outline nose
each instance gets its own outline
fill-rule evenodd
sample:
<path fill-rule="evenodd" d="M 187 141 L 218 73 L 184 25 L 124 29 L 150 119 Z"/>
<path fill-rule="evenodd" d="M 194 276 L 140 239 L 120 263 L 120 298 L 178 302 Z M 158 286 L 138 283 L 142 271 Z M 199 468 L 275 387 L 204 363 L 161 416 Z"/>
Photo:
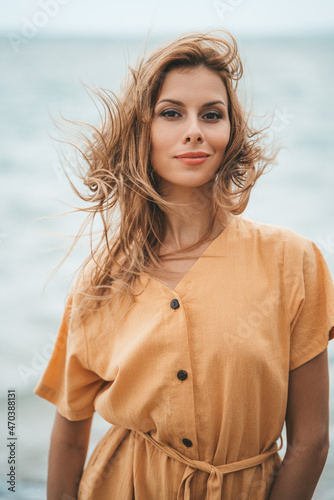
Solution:
<path fill-rule="evenodd" d="M 197 116 L 193 117 L 189 117 L 185 122 L 185 124 L 183 136 L 183 141 L 181 142 L 202 142 L 204 139 L 204 135 L 201 129 Z"/>

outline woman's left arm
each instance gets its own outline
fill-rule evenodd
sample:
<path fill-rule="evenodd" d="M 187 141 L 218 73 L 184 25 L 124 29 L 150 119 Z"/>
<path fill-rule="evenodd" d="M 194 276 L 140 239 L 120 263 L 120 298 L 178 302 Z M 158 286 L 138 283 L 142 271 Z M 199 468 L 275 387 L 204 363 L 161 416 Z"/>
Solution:
<path fill-rule="evenodd" d="M 286 414 L 287 450 L 279 469 L 275 474 L 274 482 L 268 500 L 307 500 L 311 499 L 327 459 L 329 447 L 329 384 L 328 355 L 327 347 L 324 351 L 311 360 L 297 368 L 290 371 L 289 380 L 288 401 Z"/>

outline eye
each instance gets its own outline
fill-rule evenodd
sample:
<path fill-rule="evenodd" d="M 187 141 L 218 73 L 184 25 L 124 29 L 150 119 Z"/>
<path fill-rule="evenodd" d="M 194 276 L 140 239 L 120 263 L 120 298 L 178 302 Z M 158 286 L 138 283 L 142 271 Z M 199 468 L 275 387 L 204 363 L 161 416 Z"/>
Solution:
<path fill-rule="evenodd" d="M 167 113 L 173 113 L 171 114 L 175 113 L 180 114 L 176 111 L 171 109 L 170 110 L 166 110 L 160 113 L 160 116 L 166 116 L 168 118 L 174 118 L 174 116 L 167 116 Z"/>
<path fill-rule="evenodd" d="M 222 115 L 219 113 L 215 111 L 211 111 L 207 112 L 204 116 L 210 115 L 214 115 L 214 119 L 218 119 L 222 118 Z"/>

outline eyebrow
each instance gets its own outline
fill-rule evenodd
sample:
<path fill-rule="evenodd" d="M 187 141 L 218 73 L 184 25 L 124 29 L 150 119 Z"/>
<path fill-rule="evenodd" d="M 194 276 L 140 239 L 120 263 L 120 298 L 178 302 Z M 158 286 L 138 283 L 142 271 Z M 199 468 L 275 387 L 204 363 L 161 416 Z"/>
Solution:
<path fill-rule="evenodd" d="M 163 102 L 170 102 L 177 105 L 182 106 L 184 107 L 185 105 L 181 101 L 170 99 L 162 99 L 164 100 L 160 100 L 156 105 L 157 105 Z M 215 104 L 220 103 L 226 106 L 224 102 L 220 100 L 216 100 L 203 104 L 201 107 L 203 108 L 209 106 L 211 106 Z"/>

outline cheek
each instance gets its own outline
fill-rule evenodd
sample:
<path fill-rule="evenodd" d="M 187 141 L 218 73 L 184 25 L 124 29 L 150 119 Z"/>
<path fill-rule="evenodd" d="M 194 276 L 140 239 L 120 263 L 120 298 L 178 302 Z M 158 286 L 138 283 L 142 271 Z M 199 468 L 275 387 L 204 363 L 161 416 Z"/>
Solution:
<path fill-rule="evenodd" d="M 171 130 L 164 126 L 155 124 L 155 126 L 151 128 L 151 150 L 152 154 L 158 155 L 161 153 L 166 153 L 169 149 L 169 148 L 175 144 L 175 133 L 171 135 Z"/>
<path fill-rule="evenodd" d="M 162 155 L 163 155 L 164 151 L 164 145 L 162 139 L 161 141 L 161 137 L 155 137 L 157 138 L 152 138 L 151 145 L 151 158 L 157 158 Z"/>
<path fill-rule="evenodd" d="M 155 123 L 151 128 L 151 147 L 152 151 L 159 150 L 161 146 L 162 141 L 161 138 L 162 137 L 160 127 Z"/>
<path fill-rule="evenodd" d="M 212 137 L 212 141 L 213 145 L 217 151 L 219 151 L 224 152 L 226 148 L 229 141 L 230 135 L 230 129 L 226 129 L 217 134 L 216 133 L 214 137 Z"/>
<path fill-rule="evenodd" d="M 164 147 L 163 135 L 159 129 L 158 127 L 155 127 L 151 129 L 151 139 L 150 156 L 150 160 L 155 169 L 157 165 L 160 164 L 160 157 L 165 155 L 164 154 Z"/>

